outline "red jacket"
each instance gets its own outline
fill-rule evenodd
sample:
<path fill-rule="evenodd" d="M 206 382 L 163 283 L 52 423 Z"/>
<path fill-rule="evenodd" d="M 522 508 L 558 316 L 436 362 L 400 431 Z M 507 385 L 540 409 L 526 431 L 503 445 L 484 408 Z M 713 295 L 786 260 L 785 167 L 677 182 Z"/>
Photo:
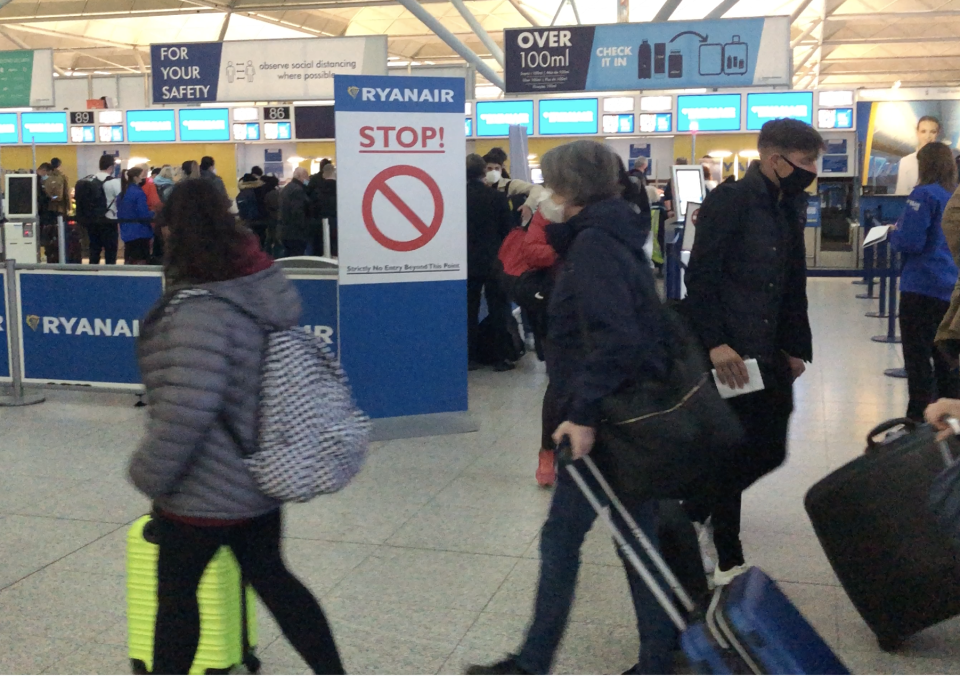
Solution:
<path fill-rule="evenodd" d="M 534 215 L 527 229 L 517 228 L 510 232 L 500 249 L 499 256 L 507 275 L 518 277 L 531 270 L 552 268 L 557 260 L 557 254 L 547 241 L 545 227 L 550 223 L 538 210 Z"/>

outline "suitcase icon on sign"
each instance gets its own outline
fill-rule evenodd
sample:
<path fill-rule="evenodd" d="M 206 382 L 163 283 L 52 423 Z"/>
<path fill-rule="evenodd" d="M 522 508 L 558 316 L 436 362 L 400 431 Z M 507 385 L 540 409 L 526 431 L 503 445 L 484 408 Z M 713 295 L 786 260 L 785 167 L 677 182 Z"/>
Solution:
<path fill-rule="evenodd" d="M 723 70 L 726 75 L 743 75 L 747 73 L 748 65 L 748 48 L 747 44 L 740 42 L 740 35 L 734 35 L 731 42 L 723 45 Z"/>

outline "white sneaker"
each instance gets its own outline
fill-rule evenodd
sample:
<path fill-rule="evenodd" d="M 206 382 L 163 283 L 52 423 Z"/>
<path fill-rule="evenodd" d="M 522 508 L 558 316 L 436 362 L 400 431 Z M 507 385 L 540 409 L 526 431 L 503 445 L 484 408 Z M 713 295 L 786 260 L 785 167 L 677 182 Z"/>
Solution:
<path fill-rule="evenodd" d="M 722 570 L 718 568 L 714 573 L 713 580 L 715 587 L 723 586 L 729 584 L 738 576 L 748 571 L 750 567 L 744 563 L 727 570 Z"/>
<path fill-rule="evenodd" d="M 709 519 L 704 524 L 694 523 L 698 538 L 704 571 L 709 578 L 714 572 L 716 567 L 714 562 L 709 554 L 709 547 L 712 542 L 713 534 L 713 529 Z"/>

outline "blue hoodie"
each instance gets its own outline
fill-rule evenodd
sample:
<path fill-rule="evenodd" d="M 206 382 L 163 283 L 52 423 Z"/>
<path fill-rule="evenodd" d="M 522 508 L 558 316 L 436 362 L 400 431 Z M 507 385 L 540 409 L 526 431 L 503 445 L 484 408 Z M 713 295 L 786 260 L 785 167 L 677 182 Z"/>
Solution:
<path fill-rule="evenodd" d="M 947 244 L 941 225 L 944 209 L 951 196 L 950 192 L 937 183 L 916 187 L 908 198 L 905 210 L 898 223 L 896 229 L 891 231 L 890 240 L 892 247 L 902 255 L 901 291 L 949 301 L 958 278 L 958 270 Z"/>
<path fill-rule="evenodd" d="M 121 238 L 124 242 L 128 242 L 139 239 L 151 239 L 155 236 L 151 223 L 154 218 L 154 213 L 148 208 L 146 195 L 139 185 L 131 183 L 127 187 L 126 192 L 120 197 L 117 210 Z"/>

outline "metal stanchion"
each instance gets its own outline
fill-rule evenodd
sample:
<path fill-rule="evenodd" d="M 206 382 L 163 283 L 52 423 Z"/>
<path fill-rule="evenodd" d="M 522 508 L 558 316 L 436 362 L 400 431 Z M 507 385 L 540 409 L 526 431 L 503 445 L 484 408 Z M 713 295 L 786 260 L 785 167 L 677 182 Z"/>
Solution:
<path fill-rule="evenodd" d="M 66 254 L 67 250 L 66 233 L 66 226 L 64 217 L 60 215 L 57 222 L 58 236 L 58 263 L 62 265 L 67 263 Z"/>
<path fill-rule="evenodd" d="M 329 220 L 327 217 L 322 220 L 323 236 L 323 257 L 327 258 L 331 258 L 332 254 L 331 232 Z"/>
<path fill-rule="evenodd" d="M 888 275 L 881 273 L 879 296 L 879 304 L 878 311 L 865 313 L 865 316 L 875 318 L 887 318 L 887 293 Z M 875 254 L 878 264 L 881 259 L 881 255 L 880 247 L 883 246 L 883 259 L 888 270 L 890 269 L 892 256 L 891 251 L 887 242 L 882 242 L 877 245 L 875 249 Z M 857 298 L 873 298 L 872 294 L 873 288 L 873 280 L 871 276 L 868 294 L 859 296 Z"/>
<path fill-rule="evenodd" d="M 876 271 L 879 255 L 878 247 L 868 247 L 864 252 L 864 264 L 865 276 L 863 280 L 856 280 L 853 284 L 866 285 L 868 291 L 864 294 L 858 294 L 855 298 L 862 299 L 873 299 L 877 297 L 874 294 L 874 276 Z"/>
<path fill-rule="evenodd" d="M 7 331 L 11 370 L 12 384 L 12 395 L 0 397 L 0 407 L 17 407 L 42 403 L 46 398 L 42 395 L 28 395 L 24 393 L 22 381 L 22 363 L 20 357 L 20 334 L 21 324 L 17 302 L 17 280 L 15 272 L 15 260 L 10 259 L 5 262 L 5 277 L 8 313 L 7 318 Z"/>
<path fill-rule="evenodd" d="M 896 335 L 897 301 L 897 289 L 898 263 L 896 255 L 891 251 L 889 256 L 890 262 L 889 270 L 888 311 L 888 330 L 885 335 L 875 336 L 871 340 L 875 342 L 890 344 L 897 344 L 901 342 L 901 338 Z"/>

